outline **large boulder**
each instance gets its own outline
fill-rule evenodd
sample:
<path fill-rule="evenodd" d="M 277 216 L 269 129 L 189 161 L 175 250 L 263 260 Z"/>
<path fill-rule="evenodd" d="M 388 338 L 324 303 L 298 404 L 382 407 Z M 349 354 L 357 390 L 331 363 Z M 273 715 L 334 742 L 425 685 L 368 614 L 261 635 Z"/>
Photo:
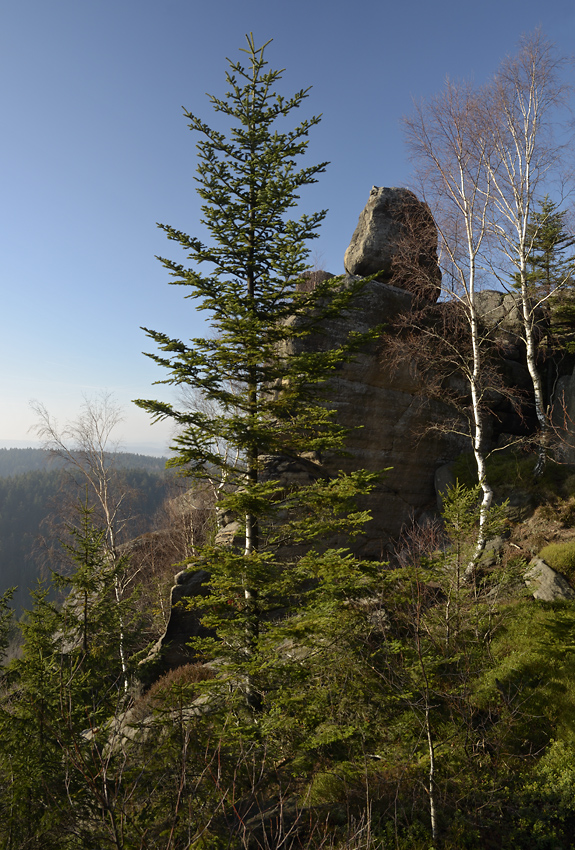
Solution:
<path fill-rule="evenodd" d="M 410 191 L 404 188 L 374 187 L 367 203 L 360 215 L 358 223 L 344 257 L 344 265 L 347 273 L 364 277 L 375 275 L 377 280 L 424 295 L 431 300 L 436 300 L 439 294 L 441 275 L 437 260 L 437 232 L 429 208 Z"/>
<path fill-rule="evenodd" d="M 534 598 L 542 601 L 571 600 L 575 595 L 575 593 L 565 578 L 550 567 L 545 561 L 540 558 L 534 558 L 529 564 L 527 571 L 525 573 L 525 582 L 532 594 Z"/>

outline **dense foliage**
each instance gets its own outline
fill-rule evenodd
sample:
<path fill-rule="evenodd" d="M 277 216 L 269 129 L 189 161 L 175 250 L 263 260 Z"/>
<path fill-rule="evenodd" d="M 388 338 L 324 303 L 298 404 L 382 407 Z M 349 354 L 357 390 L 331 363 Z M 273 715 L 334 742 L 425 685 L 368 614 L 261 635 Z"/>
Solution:
<path fill-rule="evenodd" d="M 124 694 L 119 644 L 129 653 L 131 675 L 136 677 L 141 645 L 142 600 L 129 593 L 117 608 L 110 571 L 126 567 L 108 564 L 89 510 L 83 509 L 69 531 L 67 550 L 77 569 L 66 580 L 71 594 L 59 609 L 40 591 L 22 626 L 23 654 L 3 667 L 0 706 L 0 846 L 8 848 L 234 848 L 305 847 L 428 848 L 432 841 L 437 848 L 570 848 L 575 824 L 573 729 L 575 661 L 569 636 L 575 627 L 573 603 L 537 603 L 520 592 L 521 559 L 484 568 L 473 586 L 461 580 L 475 535 L 477 492 L 458 486 L 448 499 L 441 549 L 438 537 L 415 528 L 403 538 L 394 570 L 374 563 L 371 573 L 327 556 L 312 578 L 302 562 L 299 575 L 288 577 L 292 609 L 265 630 L 259 663 L 249 660 L 264 695 L 264 708 L 256 717 L 245 703 L 239 667 L 191 663 L 158 680 L 145 695 Z M 501 525 L 502 516 L 491 516 L 491 534 Z"/>

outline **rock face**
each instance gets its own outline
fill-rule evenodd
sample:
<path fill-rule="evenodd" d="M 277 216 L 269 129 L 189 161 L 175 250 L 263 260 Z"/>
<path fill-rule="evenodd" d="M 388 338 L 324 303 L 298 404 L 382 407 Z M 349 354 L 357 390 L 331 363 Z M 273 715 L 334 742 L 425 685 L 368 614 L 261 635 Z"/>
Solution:
<path fill-rule="evenodd" d="M 496 328 L 512 334 L 512 342 L 517 345 L 517 336 L 521 331 L 522 325 L 520 300 L 518 296 L 513 293 L 507 293 L 495 290 L 486 289 L 477 293 L 476 298 L 477 308 L 483 322 L 486 326 L 492 329 Z"/>
<path fill-rule="evenodd" d="M 387 557 L 392 548 L 392 540 L 399 535 L 404 525 L 435 508 L 435 493 L 434 478 L 437 467 L 452 460 L 469 445 L 467 441 L 456 434 L 443 432 L 432 428 L 454 414 L 446 405 L 426 399 L 420 379 L 413 372 L 409 362 L 393 365 L 386 361 L 379 344 L 373 343 L 369 349 L 356 356 L 354 362 L 343 365 L 333 383 L 332 403 L 336 410 L 338 420 L 351 430 L 346 446 L 348 457 L 323 458 L 323 463 L 328 472 L 345 471 L 362 468 L 372 471 L 388 469 L 377 489 L 367 500 L 373 518 L 366 528 L 366 535 L 360 548 L 361 555 L 377 558 Z M 389 323 L 402 311 L 411 309 L 412 296 L 409 292 L 379 281 L 367 283 L 356 303 L 353 312 L 330 323 L 328 335 L 330 344 L 336 344 L 351 331 L 364 332 L 375 325 Z"/>
<path fill-rule="evenodd" d="M 525 360 L 525 348 L 522 342 L 523 330 L 520 299 L 519 294 L 486 289 L 476 293 L 476 304 L 482 330 L 491 341 L 498 360 L 498 370 L 502 376 L 506 385 L 515 389 L 518 402 L 521 397 L 523 404 L 514 404 L 502 394 L 494 389 L 490 390 L 489 403 L 497 424 L 497 432 L 514 436 L 525 437 L 532 433 L 536 426 L 533 409 L 527 400 L 531 399 L 533 391 L 532 382 Z M 496 423 L 492 421 L 489 427 Z"/>
<path fill-rule="evenodd" d="M 184 570 L 176 574 L 170 596 L 170 616 L 165 632 L 158 640 L 146 658 L 141 661 L 138 677 L 141 683 L 146 686 L 168 670 L 179 667 L 194 660 L 194 655 L 188 645 L 189 638 L 197 636 L 203 637 L 214 636 L 213 632 L 203 627 L 197 610 L 190 610 L 186 605 L 186 600 L 192 597 L 205 597 L 209 591 L 209 574 L 204 570 L 190 571 Z"/>
<path fill-rule="evenodd" d="M 374 186 L 345 254 L 344 265 L 348 274 L 364 277 L 375 275 L 377 280 L 415 291 L 425 290 L 425 297 L 437 301 L 441 276 L 437 261 L 437 234 L 429 208 L 407 189 Z M 398 265 L 402 270 L 397 273 Z"/>
<path fill-rule="evenodd" d="M 427 399 L 419 377 L 413 371 L 409 362 L 390 364 L 379 343 L 373 343 L 350 363 L 343 364 L 332 381 L 331 405 L 335 408 L 338 421 L 349 429 L 345 456 L 325 456 L 320 459 L 324 473 L 329 474 L 363 468 L 373 472 L 386 470 L 378 487 L 361 506 L 370 508 L 373 519 L 366 527 L 366 534 L 354 548 L 362 556 L 387 559 L 404 525 L 435 509 L 434 473 L 437 467 L 453 459 L 468 446 L 467 441 L 455 434 L 432 428 L 454 414 L 446 405 Z M 322 335 L 305 341 L 305 346 L 333 347 L 343 342 L 351 332 L 363 333 L 378 325 L 390 326 L 399 314 L 411 310 L 414 296 L 410 291 L 378 280 L 372 280 L 366 284 L 356 299 L 352 310 L 329 322 Z"/>
<path fill-rule="evenodd" d="M 437 508 L 440 513 L 443 509 L 444 499 L 448 490 L 456 484 L 456 480 L 453 473 L 452 464 L 448 463 L 438 467 L 435 472 L 434 484 L 437 502 Z"/>

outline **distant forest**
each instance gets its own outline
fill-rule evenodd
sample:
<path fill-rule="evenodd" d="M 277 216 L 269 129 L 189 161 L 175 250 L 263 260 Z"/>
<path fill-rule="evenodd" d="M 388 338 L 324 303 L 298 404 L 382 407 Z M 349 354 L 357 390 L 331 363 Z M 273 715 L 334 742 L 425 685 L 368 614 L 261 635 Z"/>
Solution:
<path fill-rule="evenodd" d="M 12 449 L 0 449 L 0 594 L 10 587 L 17 586 L 18 590 L 14 597 L 14 607 L 19 611 L 30 604 L 29 590 L 36 586 L 38 579 L 49 577 L 51 569 L 58 568 L 58 539 L 65 536 L 65 523 L 74 519 L 74 505 L 86 498 L 86 488 L 65 467 L 63 461 L 40 449 Z M 165 470 L 165 459 L 126 453 L 118 453 L 110 457 L 119 473 L 118 478 L 120 485 L 127 495 L 125 502 L 126 535 L 132 537 L 152 529 L 155 514 L 174 489 L 174 476 Z"/>
<path fill-rule="evenodd" d="M 43 449 L 27 448 L 0 448 L 0 478 L 28 473 L 34 471 L 55 469 L 64 467 L 64 462 L 49 451 Z M 114 461 L 114 466 L 119 469 L 131 469 L 144 470 L 150 472 L 164 472 L 167 458 L 149 456 L 123 452 L 110 454 L 110 459 Z"/>

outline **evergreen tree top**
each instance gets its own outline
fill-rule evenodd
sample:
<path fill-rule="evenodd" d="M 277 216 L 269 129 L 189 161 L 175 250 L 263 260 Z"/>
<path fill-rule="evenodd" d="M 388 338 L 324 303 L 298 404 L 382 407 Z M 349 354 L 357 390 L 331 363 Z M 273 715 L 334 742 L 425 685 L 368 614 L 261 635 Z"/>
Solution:
<path fill-rule="evenodd" d="M 557 204 L 546 195 L 540 203 L 539 209 L 532 212 L 527 228 L 527 236 L 530 247 L 528 263 L 530 269 L 529 278 L 530 283 L 543 290 L 543 294 L 548 295 L 569 283 L 575 266 L 575 259 L 574 255 L 566 256 L 566 252 L 575 244 L 575 236 L 566 230 L 566 211 L 559 210 Z"/>
<path fill-rule="evenodd" d="M 255 475 L 258 455 L 269 453 L 295 453 L 341 446 L 343 430 L 334 423 L 322 402 L 328 377 L 361 343 L 351 336 L 344 345 L 332 350 L 326 345 L 301 346 L 301 339 L 313 333 L 322 333 L 327 320 L 349 307 L 361 284 L 342 286 L 340 278 L 319 281 L 312 287 L 302 285 L 308 266 L 309 246 L 326 214 L 325 210 L 291 219 L 288 212 L 298 204 L 300 188 L 316 182 L 327 162 L 297 168 L 297 159 L 306 153 L 309 130 L 319 122 L 320 115 L 305 119 L 291 130 L 279 125 L 293 109 L 299 108 L 310 89 L 304 89 L 287 98 L 274 90 L 283 72 L 268 69 L 263 47 L 257 47 L 252 34 L 247 36 L 247 63 L 231 62 L 226 77 L 229 89 L 223 98 L 208 96 L 213 109 L 231 119 L 227 135 L 185 110 L 190 129 L 199 134 L 198 150 L 197 189 L 203 201 L 201 221 L 210 235 L 209 244 L 165 224 L 158 225 L 185 250 L 190 266 L 160 257 L 175 283 L 187 286 L 197 309 L 209 311 L 213 336 L 184 341 L 144 328 L 163 353 L 148 355 L 170 375 L 159 383 L 183 386 L 199 393 L 212 409 L 179 409 L 167 402 L 140 399 L 136 403 L 158 419 L 173 418 L 180 432 L 174 442 L 175 464 L 188 464 L 200 470 L 220 468 L 226 476 L 240 469 L 241 478 L 249 467 Z M 232 449 L 222 456 L 221 443 Z"/>
<path fill-rule="evenodd" d="M 256 48 L 252 34 L 247 37 L 248 47 L 242 50 L 250 57 L 248 67 L 229 61 L 231 71 L 225 75 L 230 88 L 223 99 L 208 94 L 213 109 L 233 120 L 228 136 L 211 128 L 198 117 L 184 109 L 190 129 L 204 136 L 198 143 L 198 192 L 203 201 L 201 223 L 205 225 L 213 241 L 210 246 L 167 225 L 159 225 L 171 239 L 179 242 L 196 264 L 211 263 L 212 270 L 206 275 L 161 258 L 177 283 L 192 286 L 192 295 L 201 298 L 198 309 L 211 309 L 218 315 L 216 322 L 240 309 L 245 293 L 242 283 L 248 280 L 258 289 L 259 306 L 277 308 L 293 291 L 293 282 L 305 271 L 308 252 L 305 242 L 317 236 L 316 231 L 326 215 L 325 210 L 292 221 L 285 218 L 288 210 L 298 204 L 300 187 L 317 182 L 317 176 L 325 170 L 326 161 L 297 170 L 296 159 L 305 153 L 310 129 L 320 122 L 320 115 L 305 119 L 293 129 L 281 132 L 272 126 L 302 104 L 310 89 L 302 90 L 287 98 L 275 92 L 274 87 L 283 73 L 278 70 L 266 70 L 264 47 Z M 225 290 L 220 288 L 225 278 Z"/>

